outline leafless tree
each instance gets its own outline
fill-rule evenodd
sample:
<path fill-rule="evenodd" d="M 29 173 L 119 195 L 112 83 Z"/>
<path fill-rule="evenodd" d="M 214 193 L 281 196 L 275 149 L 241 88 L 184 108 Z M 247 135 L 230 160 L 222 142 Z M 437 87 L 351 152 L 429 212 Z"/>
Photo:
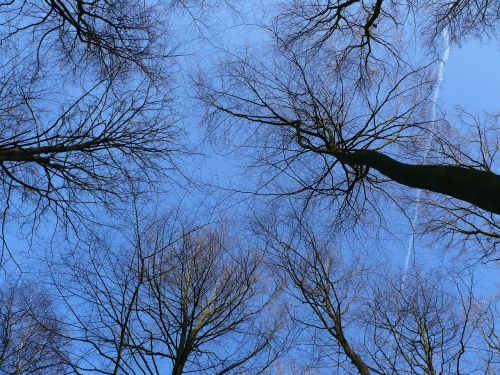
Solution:
<path fill-rule="evenodd" d="M 276 359 L 281 349 L 275 338 L 279 325 L 268 309 L 274 290 L 265 287 L 261 272 L 261 256 L 237 245 L 228 238 L 228 232 L 220 228 L 181 228 L 167 218 L 149 224 L 140 232 L 136 232 L 132 241 L 118 248 L 103 238 L 92 240 L 87 251 L 89 262 L 83 262 L 80 254 L 75 262 L 69 262 L 70 279 L 61 284 L 57 279 L 53 280 L 71 313 L 72 331 L 67 335 L 86 349 L 73 355 L 73 366 L 80 372 L 91 371 L 114 374 L 159 374 L 169 368 L 173 375 L 193 371 L 208 373 L 260 372 Z"/>
<path fill-rule="evenodd" d="M 64 374 L 67 370 L 65 363 L 66 359 L 64 354 L 69 344 L 63 337 L 63 327 L 60 323 L 60 317 L 57 316 L 53 302 L 48 295 L 40 291 L 31 284 L 24 282 L 4 284 L 0 293 L 0 373 L 16 375 L 29 374 Z"/>
<path fill-rule="evenodd" d="M 311 332 L 310 336 L 302 335 L 302 341 L 311 341 L 313 356 L 322 358 L 318 360 L 318 368 L 324 367 L 341 372 L 367 374 L 371 373 L 371 364 L 367 361 L 359 332 L 363 328 L 358 323 L 357 311 L 364 305 L 366 286 L 366 272 L 361 258 L 354 258 L 347 262 L 342 253 L 329 241 L 325 241 L 317 234 L 318 226 L 311 227 L 306 219 L 294 217 L 293 224 L 284 228 L 269 223 L 274 221 L 267 220 L 265 224 L 261 223 L 258 228 L 271 249 L 271 258 L 279 276 L 285 278 L 286 292 L 292 298 L 287 307 L 290 317 L 300 328 Z"/>
<path fill-rule="evenodd" d="M 449 270 L 432 269 L 425 271 L 417 265 L 415 269 L 402 275 L 388 261 L 363 258 L 359 253 L 343 250 L 336 240 L 324 234 L 321 224 L 307 216 L 295 214 L 284 226 L 274 219 L 259 220 L 257 228 L 270 248 L 270 259 L 276 270 L 276 276 L 284 278 L 289 299 L 286 303 L 290 318 L 303 329 L 302 344 L 313 348 L 307 354 L 310 362 L 303 358 L 304 362 L 320 370 L 325 368 L 340 373 L 383 374 L 493 373 L 497 364 L 494 359 L 498 353 L 495 304 L 488 296 L 481 295 L 473 269 L 460 270 L 458 264 L 451 264 Z"/>
<path fill-rule="evenodd" d="M 290 2 L 283 2 L 273 26 L 274 32 L 280 40 L 283 48 L 289 49 L 298 46 L 300 51 L 310 54 L 326 48 L 334 60 L 345 61 L 359 67 L 359 71 L 363 76 L 370 75 L 371 70 L 385 66 L 389 63 L 397 65 L 404 64 L 405 60 L 401 50 L 401 36 L 396 32 L 388 32 L 388 30 L 401 30 L 403 21 L 394 15 L 402 11 L 406 6 L 392 1 L 376 0 L 370 1 L 346 0 L 324 1 L 310 0 L 295 0 Z"/>
<path fill-rule="evenodd" d="M 282 158 L 272 161 L 283 168 L 288 168 L 299 184 L 299 190 L 315 190 L 345 196 L 364 192 L 367 187 L 381 181 L 375 171 L 387 178 L 402 185 L 429 190 L 463 200 L 493 213 L 499 213 L 497 193 L 500 179 L 493 171 L 458 164 L 455 160 L 442 160 L 440 164 L 418 164 L 401 162 L 388 155 L 397 151 L 396 146 L 409 148 L 405 143 L 410 138 L 426 132 L 422 109 L 428 98 L 425 92 L 425 81 L 411 79 L 419 76 L 417 71 L 408 72 L 395 79 L 388 73 L 382 74 L 378 83 L 370 89 L 360 88 L 349 81 L 349 66 L 337 66 L 334 78 L 328 79 L 328 65 L 311 57 L 306 61 L 291 52 L 269 63 L 252 62 L 244 58 L 236 58 L 226 65 L 226 73 L 215 86 L 210 87 L 201 82 L 200 96 L 209 106 L 209 116 L 217 124 L 224 122 L 254 123 L 262 126 L 270 133 L 275 130 L 264 142 L 269 149 L 270 155 Z M 313 177 L 290 169 L 296 165 L 309 165 L 308 160 L 313 158 L 317 167 L 312 172 Z"/>
<path fill-rule="evenodd" d="M 422 234 L 441 241 L 449 248 L 457 250 L 462 253 L 479 254 L 482 261 L 493 261 L 498 260 L 498 247 L 500 243 L 500 231 L 498 215 L 494 213 L 479 209 L 473 205 L 441 195 L 430 194 L 427 192 L 422 195 L 420 202 L 422 212 L 421 223 L 417 229 Z M 452 131 L 445 131 L 436 136 L 441 141 L 433 143 L 433 147 L 428 154 L 429 158 L 453 160 L 457 165 L 468 166 L 494 174 L 498 169 L 499 133 L 498 116 L 487 115 L 479 116 L 461 110 L 456 118 L 456 122 L 464 131 L 460 135 Z M 447 126 L 448 130 L 453 127 Z"/>
<path fill-rule="evenodd" d="M 436 82 L 432 67 L 419 61 L 412 62 L 396 44 L 377 39 L 376 34 L 391 35 L 388 26 L 369 33 L 364 29 L 374 16 L 372 29 L 380 18 L 399 25 L 402 16 L 383 1 L 374 1 L 372 6 L 363 2 L 332 2 L 322 3 L 297 1 L 291 4 L 289 12 L 283 14 L 284 19 L 298 21 L 296 28 L 277 27 L 274 31 L 275 48 L 258 54 L 228 52 L 226 59 L 212 76 L 203 75 L 197 82 L 200 100 L 208 106 L 206 120 L 213 135 L 220 136 L 220 128 L 238 133 L 238 152 L 259 149 L 257 167 L 264 167 L 266 174 L 258 192 L 281 195 L 299 194 L 305 197 L 307 205 L 314 197 L 328 195 L 339 211 L 356 218 L 368 210 L 374 210 L 380 218 L 384 216 L 379 200 L 401 207 L 409 196 L 405 188 L 418 188 L 430 193 L 426 202 L 438 212 L 424 229 L 444 229 L 449 242 L 451 233 L 457 238 L 478 240 L 482 258 L 491 259 L 497 246 L 500 180 L 498 168 L 497 116 L 490 116 L 488 121 L 477 122 L 477 117 L 473 117 L 474 135 L 461 133 L 447 121 L 430 115 L 431 110 L 436 104 L 432 95 Z M 315 50 L 311 52 L 294 37 L 285 33 L 295 29 L 302 40 L 314 42 L 316 33 L 324 34 Z M 465 114 L 456 118 L 457 124 L 466 125 L 472 120 Z M 363 50 L 363 64 L 357 64 L 359 54 L 351 55 L 354 50 Z M 382 47 L 375 49 L 369 45 L 378 41 Z M 245 147 L 257 142 L 258 148 Z M 315 16 L 328 18 L 324 23 Z M 332 42 L 326 47 L 324 38 Z"/>
<path fill-rule="evenodd" d="M 161 8 L 156 2 L 128 1 L 69 1 L 45 0 L 40 2 L 29 0 L 16 0 L 1 3 L 2 21 L 1 39 L 4 44 L 18 37 L 26 38 L 25 43 L 29 42 L 35 49 L 38 64 L 43 64 L 48 48 L 55 49 L 60 59 L 74 68 L 97 68 L 103 75 L 112 75 L 128 66 L 127 68 L 139 68 L 149 75 L 158 73 L 154 65 L 160 63 L 160 59 L 166 57 L 162 39 L 165 35 L 163 22 L 167 21 L 161 13 L 168 12 L 168 7 Z"/>
<path fill-rule="evenodd" d="M 51 210 L 59 220 L 75 225 L 77 220 L 91 217 L 98 207 L 129 200 L 132 192 L 145 191 L 175 168 L 172 157 L 181 147 L 178 141 L 179 130 L 175 126 L 176 116 L 172 111 L 171 70 L 173 63 L 172 42 L 166 34 L 167 16 L 172 5 L 159 9 L 157 3 L 137 1 L 40 1 L 20 0 L 0 3 L 0 40 L 3 52 L 0 58 L 0 171 L 3 223 L 15 216 L 21 219 L 21 224 L 35 222 Z"/>
<path fill-rule="evenodd" d="M 83 206 L 95 203 L 105 205 L 111 203 L 113 199 L 125 199 L 134 185 L 138 187 L 157 182 L 162 173 L 160 166 L 178 148 L 173 140 L 177 133 L 165 112 L 166 98 L 151 95 L 154 89 L 150 85 L 130 89 L 117 93 L 110 84 L 104 82 L 86 92 L 74 101 L 63 104 L 52 117 L 44 112 L 47 96 L 39 97 L 37 93 L 29 93 L 30 88 L 12 80 L 13 87 L 5 86 L 1 100 L 5 111 L 2 120 L 1 174 L 4 218 L 10 213 L 22 216 L 40 215 L 49 210 L 62 220 L 70 220 L 89 214 Z"/>
<path fill-rule="evenodd" d="M 477 316 L 478 328 L 482 340 L 480 340 L 478 355 L 482 360 L 484 364 L 483 369 L 485 373 L 494 373 L 500 366 L 500 361 L 498 360 L 500 353 L 500 331 L 498 325 L 498 296 L 489 300 L 477 302 L 474 307 L 476 316 Z"/>
<path fill-rule="evenodd" d="M 370 354 L 382 373 L 392 372 L 417 374 L 460 373 L 471 373 L 482 370 L 485 362 L 477 359 L 479 350 L 475 343 L 477 328 L 474 306 L 476 302 L 473 291 L 473 277 L 468 280 L 464 278 L 447 280 L 438 272 L 422 272 L 417 268 L 401 282 L 401 278 L 388 279 L 384 284 L 375 283 L 371 313 L 366 315 L 369 327 L 366 331 L 371 336 L 373 348 Z M 480 350 L 487 350 L 483 344 Z"/>
<path fill-rule="evenodd" d="M 308 369 L 306 366 L 301 366 L 296 364 L 294 360 L 289 358 L 285 358 L 281 363 L 276 363 L 271 366 L 269 370 L 266 374 L 287 375 L 297 375 L 301 374 L 308 375 L 317 374 L 317 371 Z"/>
<path fill-rule="evenodd" d="M 377 64 L 382 53 L 387 57 L 391 54 L 393 59 L 398 60 L 402 57 L 399 47 L 403 30 L 407 22 L 413 22 L 415 31 L 426 36 L 427 40 L 433 42 L 446 29 L 452 42 L 461 43 L 466 37 L 481 37 L 497 35 L 500 20 L 498 6 L 494 1 L 484 0 L 470 0 L 442 1 L 432 0 L 399 2 L 384 0 L 335 0 L 329 1 L 307 0 L 295 0 L 290 2 L 283 2 L 275 23 L 275 28 L 286 45 L 299 44 L 308 51 L 320 49 L 326 46 L 339 56 L 356 56 L 368 64 Z"/>
<path fill-rule="evenodd" d="M 427 96 L 417 89 L 426 82 L 416 72 L 408 74 L 397 80 L 392 80 L 388 72 L 379 76 L 382 87 L 369 88 L 355 85 L 356 75 L 350 76 L 351 65 L 339 61 L 334 76 L 329 75 L 331 62 L 323 59 L 303 58 L 292 52 L 275 56 L 268 61 L 255 61 L 248 57 L 236 58 L 225 65 L 226 72 L 222 72 L 220 81 L 211 86 L 200 81 L 200 95 L 210 108 L 208 118 L 215 126 L 254 123 L 260 125 L 251 132 L 252 140 L 262 141 L 262 164 L 269 168 L 270 179 L 278 180 L 289 176 L 287 193 L 307 192 L 308 196 L 327 195 L 338 201 L 339 207 L 346 206 L 353 210 L 358 203 L 362 204 L 372 193 L 368 186 L 376 186 L 383 181 L 372 172 L 375 168 L 345 159 L 351 157 L 348 150 L 356 150 L 351 154 L 367 156 L 369 147 L 378 150 L 386 147 L 403 146 L 410 135 L 417 136 L 412 130 L 423 126 L 419 103 L 426 102 Z M 374 155 L 380 155 L 380 151 L 373 151 Z M 329 151 L 333 147 L 338 151 Z"/>
<path fill-rule="evenodd" d="M 433 1 L 432 0 L 419 5 L 425 9 L 430 21 L 430 30 L 432 30 L 431 36 L 435 36 L 439 34 L 446 28 L 450 36 L 451 41 L 459 43 L 468 37 L 475 37 L 484 38 L 488 36 L 498 37 L 500 14 L 498 5 L 494 1 L 484 0 Z"/>
<path fill-rule="evenodd" d="M 259 280 L 261 276 L 259 255 L 246 251 L 239 253 L 237 249 L 228 246 L 227 233 L 219 231 L 201 231 L 194 234 L 183 233 L 182 242 L 167 253 L 162 253 L 152 257 L 152 273 L 149 280 L 147 309 L 152 310 L 151 318 L 161 333 L 152 345 L 165 346 L 168 350 L 164 355 L 173 361 L 173 374 L 181 374 L 188 366 L 209 372 L 228 373 L 235 371 L 259 371 L 258 366 L 252 365 L 248 367 L 247 362 L 262 351 L 266 351 L 275 328 L 271 326 L 255 326 L 254 320 L 261 313 L 264 306 L 259 303 L 254 306 L 253 300 L 265 297 Z M 217 347 L 225 347 L 220 354 L 216 349 L 204 349 L 211 344 Z"/>

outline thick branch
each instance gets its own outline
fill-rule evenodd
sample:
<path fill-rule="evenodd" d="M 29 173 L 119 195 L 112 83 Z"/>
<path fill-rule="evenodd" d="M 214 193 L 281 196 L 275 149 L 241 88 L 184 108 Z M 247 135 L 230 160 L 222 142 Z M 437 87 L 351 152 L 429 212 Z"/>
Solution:
<path fill-rule="evenodd" d="M 448 165 L 415 165 L 403 163 L 395 160 L 388 156 L 376 151 L 366 150 L 356 150 L 349 153 L 333 153 L 341 162 L 350 165 L 363 165 L 376 170 L 397 183 L 407 186 L 436 192 L 471 203 L 480 208 L 496 214 L 500 214 L 500 175 L 480 170 Z"/>
<path fill-rule="evenodd" d="M 2 150 L 0 148 L 0 162 L 7 161 L 38 161 L 46 159 L 39 155 L 48 154 L 67 153 L 77 151 L 87 151 L 101 144 L 105 144 L 112 140 L 100 139 L 94 139 L 90 141 L 71 145 L 64 145 L 62 144 L 50 146 L 45 146 L 25 148 L 14 148 Z M 109 147 L 112 148 L 111 144 Z"/>
<path fill-rule="evenodd" d="M 349 344 L 342 331 L 341 334 L 338 338 L 339 343 L 342 347 L 345 353 L 352 363 L 356 368 L 361 375 L 370 375 L 370 369 L 367 365 L 359 355 Z"/>

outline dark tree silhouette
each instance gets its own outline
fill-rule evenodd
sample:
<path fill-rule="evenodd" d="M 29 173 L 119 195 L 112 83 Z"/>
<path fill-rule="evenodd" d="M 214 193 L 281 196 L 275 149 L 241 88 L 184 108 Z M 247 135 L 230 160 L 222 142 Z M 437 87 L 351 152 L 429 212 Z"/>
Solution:
<path fill-rule="evenodd" d="M 273 362 L 282 350 L 276 339 L 280 319 L 272 316 L 268 309 L 274 293 L 262 281 L 262 256 L 239 247 L 228 236 L 228 232 L 221 228 L 181 228 L 170 218 L 162 218 L 137 227 L 134 236 L 120 246 L 101 236 L 89 240 L 87 249 L 80 249 L 78 257 L 63 264 L 54 264 L 54 283 L 70 313 L 69 319 L 73 328 L 71 337 L 85 354 L 75 353 L 71 356 L 73 367 L 81 371 L 89 370 L 106 373 L 130 373 L 161 374 L 168 368 L 173 375 L 191 372 L 226 374 L 241 371 L 248 373 L 259 373 Z M 56 278 L 60 268 L 70 277 L 64 281 Z"/>
<path fill-rule="evenodd" d="M 500 212 L 500 176 L 498 172 L 498 115 L 483 116 L 461 113 L 455 118 L 442 118 L 433 94 L 440 80 L 435 71 L 435 58 L 417 60 L 406 52 L 405 43 L 421 42 L 422 56 L 434 55 L 435 47 L 444 48 L 435 38 L 445 27 L 453 43 L 476 35 L 478 30 L 489 30 L 492 36 L 498 25 L 495 6 L 487 2 L 458 2 L 442 7 L 435 2 L 402 5 L 384 1 L 334 1 L 325 3 L 299 0 L 283 6 L 272 29 L 273 46 L 257 53 L 228 51 L 225 59 L 213 73 L 203 73 L 196 82 L 200 99 L 207 107 L 206 124 L 214 138 L 232 131 L 236 152 L 249 154 L 263 170 L 259 193 L 278 195 L 301 194 L 307 204 L 320 195 L 330 196 L 341 223 L 348 216 L 357 218 L 372 209 L 382 218 L 387 200 L 400 207 L 410 200 L 407 188 L 424 190 L 418 199 L 429 213 L 421 230 L 444 236 L 449 243 L 463 242 L 478 250 L 485 259 L 494 259 L 498 243 L 498 216 Z M 414 18 L 415 29 L 424 36 L 408 40 L 403 20 L 410 12 Z M 485 11 L 473 19 L 467 17 L 475 6 Z M 441 15 L 445 8 L 449 15 Z M 436 45 L 430 48 L 426 41 Z"/>
<path fill-rule="evenodd" d="M 175 125 L 176 117 L 172 109 L 171 79 L 172 53 L 166 29 L 167 16 L 175 5 L 161 6 L 143 1 L 40 1 L 20 0 L 1 3 L 0 42 L 2 49 L 0 60 L 0 175 L 3 224 L 15 217 L 22 224 L 37 222 L 46 212 L 52 212 L 59 221 L 75 226 L 82 220 L 91 219 L 97 208 L 129 200 L 132 193 L 150 191 L 175 168 L 172 156 L 182 148 L 178 142 L 179 131 Z"/>
<path fill-rule="evenodd" d="M 272 145 L 267 137 L 266 144 L 271 153 L 279 149 L 283 152 L 283 166 L 312 154 L 317 155 L 317 177 L 302 184 L 305 189 L 329 190 L 334 194 L 350 195 L 359 183 L 373 184 L 380 180 L 374 172 L 402 185 L 432 191 L 465 201 L 492 213 L 500 214 L 500 176 L 492 171 L 489 165 L 465 165 L 443 153 L 440 163 L 432 164 L 401 161 L 391 155 L 398 150 L 393 146 L 406 147 L 410 137 L 423 137 L 423 133 L 432 133 L 434 124 L 422 116 L 423 106 L 428 103 L 429 82 L 421 80 L 415 81 L 421 71 L 399 72 L 397 77 L 385 71 L 377 77 L 372 77 L 369 87 L 356 85 L 350 78 L 350 65 L 339 61 L 334 71 L 333 79 L 327 79 L 332 62 L 322 62 L 328 56 L 323 55 L 319 58 L 298 56 L 288 51 L 273 61 L 261 63 L 237 58 L 225 65 L 226 70 L 219 82 L 212 85 L 199 81 L 200 97 L 207 104 L 209 113 L 207 119 L 216 123 L 251 123 L 275 129 Z M 338 177 L 337 172 L 344 173 L 344 177 Z"/>

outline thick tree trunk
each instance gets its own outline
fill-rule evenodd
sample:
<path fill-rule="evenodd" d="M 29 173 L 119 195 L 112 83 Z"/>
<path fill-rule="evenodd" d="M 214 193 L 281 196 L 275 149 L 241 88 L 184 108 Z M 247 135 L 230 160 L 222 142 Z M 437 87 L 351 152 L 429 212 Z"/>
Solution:
<path fill-rule="evenodd" d="M 349 153 L 335 154 L 339 161 L 351 165 L 362 165 L 374 169 L 394 181 L 405 186 L 427 190 L 447 195 L 470 203 L 480 208 L 496 214 L 500 214 L 500 175 L 484 171 L 456 166 L 442 165 L 415 165 L 403 163 L 379 152 L 367 150 L 357 150 Z"/>
<path fill-rule="evenodd" d="M 114 148 L 118 146 L 112 144 L 113 139 L 109 138 L 108 139 L 95 137 L 97 138 L 90 141 L 67 145 L 61 144 L 57 144 L 48 146 L 32 147 L 20 148 L 22 147 L 3 149 L 0 148 L 0 163 L 4 161 L 24 161 L 31 162 L 29 161 L 49 160 L 49 155 L 53 154 L 66 153 L 78 151 L 91 151 L 100 145 L 102 147 Z"/>
<path fill-rule="evenodd" d="M 347 345 L 347 347 L 344 347 L 345 352 L 351 362 L 356 368 L 361 375 L 370 375 L 370 372 L 371 373 L 369 368 L 361 358 L 351 347 Z"/>
<path fill-rule="evenodd" d="M 335 331 L 335 336 L 338 342 L 351 362 L 357 369 L 360 375 L 370 375 L 370 369 L 368 366 L 353 348 L 352 348 L 344 335 L 344 331 L 342 326 L 340 324 L 338 318 L 334 318 L 336 321 L 334 329 Z"/>
<path fill-rule="evenodd" d="M 186 358 L 183 357 L 175 361 L 172 371 L 172 375 L 181 375 L 183 374 L 183 370 L 186 363 Z"/>

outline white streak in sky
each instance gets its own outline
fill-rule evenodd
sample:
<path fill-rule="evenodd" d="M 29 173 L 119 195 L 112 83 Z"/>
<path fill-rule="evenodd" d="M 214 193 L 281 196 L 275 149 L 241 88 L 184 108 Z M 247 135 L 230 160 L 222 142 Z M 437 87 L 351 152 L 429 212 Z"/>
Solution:
<path fill-rule="evenodd" d="M 444 48 L 440 57 L 436 82 L 434 88 L 432 100 L 431 122 L 436 121 L 437 111 L 437 104 L 439 97 L 440 90 L 444 75 L 444 67 L 449 55 L 450 47 L 450 43 L 448 30 L 445 26 L 441 34 L 444 44 Z M 403 281 L 408 270 L 412 253 L 414 252 L 415 228 L 418 224 L 420 203 L 422 190 L 418 189 L 416 196 L 415 214 L 411 224 L 412 224 L 412 230 L 407 250 L 403 274 Z M 424 160 L 426 160 L 431 147 L 432 136 L 429 135 L 425 149 Z"/>

